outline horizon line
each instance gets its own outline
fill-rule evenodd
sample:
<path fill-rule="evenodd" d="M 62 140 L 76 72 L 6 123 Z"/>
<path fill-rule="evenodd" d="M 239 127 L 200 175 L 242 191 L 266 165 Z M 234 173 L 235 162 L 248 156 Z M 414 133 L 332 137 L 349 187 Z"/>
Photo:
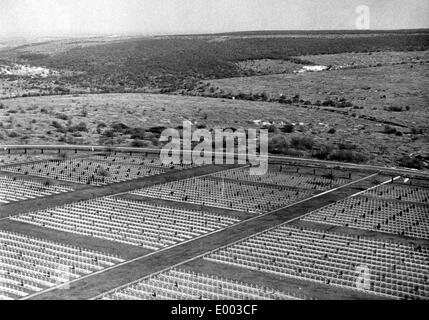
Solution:
<path fill-rule="evenodd" d="M 367 33 L 382 32 L 391 33 L 398 32 L 429 31 L 429 27 L 424 27 L 420 28 L 410 28 L 388 29 L 363 29 L 365 30 L 357 29 L 273 29 L 253 30 L 255 29 L 238 30 L 219 32 L 172 32 L 150 32 L 146 33 L 142 32 L 129 32 L 107 33 L 92 33 L 70 34 L 56 34 L 34 35 L 19 35 L 9 36 L 0 34 L 0 39 L 23 39 L 52 38 L 64 39 L 69 38 L 84 38 L 107 37 L 111 37 L 115 36 L 120 37 L 133 37 L 178 36 L 216 36 L 245 33 L 292 33 L 327 33 L 332 32 L 339 33 Z"/>

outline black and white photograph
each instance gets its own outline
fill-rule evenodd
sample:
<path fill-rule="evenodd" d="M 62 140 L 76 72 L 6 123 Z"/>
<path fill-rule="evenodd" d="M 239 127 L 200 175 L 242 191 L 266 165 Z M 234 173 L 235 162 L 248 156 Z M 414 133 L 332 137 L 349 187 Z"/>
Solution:
<path fill-rule="evenodd" d="M 429 300 L 429 0 L 0 0 L 0 309 L 9 300 L 91 301 L 108 304 L 138 300 L 147 312 L 156 305 L 157 318 L 180 319 L 268 318 L 275 308 L 285 310 L 297 302 L 383 300 Z"/>

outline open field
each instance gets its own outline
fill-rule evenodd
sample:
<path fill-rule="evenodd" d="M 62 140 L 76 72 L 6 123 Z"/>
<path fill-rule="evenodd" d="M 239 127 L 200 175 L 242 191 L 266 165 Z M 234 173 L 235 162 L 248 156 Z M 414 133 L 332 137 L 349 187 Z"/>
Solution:
<path fill-rule="evenodd" d="M 331 100 L 337 102 L 344 98 L 343 102 L 349 102 L 350 106 L 336 108 L 348 112 L 350 116 L 353 114 L 370 116 L 380 120 L 390 121 L 408 127 L 424 127 L 427 122 L 428 107 L 427 103 L 429 99 L 427 87 L 429 70 L 427 63 L 420 65 L 409 64 L 368 68 L 340 70 L 308 73 L 296 75 L 275 75 L 215 80 L 209 82 L 211 88 L 228 92 L 235 96 L 241 93 L 260 94 L 264 92 L 269 96 L 277 98 L 282 94 L 288 99 L 292 99 L 296 96 L 304 102 L 309 101 L 311 105 L 335 109 L 333 105 L 328 104 L 324 107 L 323 103 Z"/>
<path fill-rule="evenodd" d="M 142 89 L 156 89 L 169 92 L 181 89 L 193 89 L 199 80 L 225 78 L 252 75 L 256 74 L 255 70 L 240 67 L 236 62 L 261 59 L 290 60 L 300 63 L 296 56 L 353 52 L 427 50 L 429 45 L 427 30 L 405 32 L 376 32 L 330 33 L 322 32 L 305 35 L 305 33 L 271 33 L 200 36 L 178 36 L 114 39 L 89 39 L 59 40 L 20 46 L 0 52 L 0 59 L 10 61 L 14 59 L 21 63 L 46 67 L 53 70 L 78 72 L 78 75 L 65 78 L 66 82 L 73 85 L 97 91 L 110 92 L 120 92 Z"/>
<path fill-rule="evenodd" d="M 387 165 L 396 164 L 404 156 L 424 150 L 428 143 L 427 134 L 412 133 L 412 127 L 426 128 L 426 117 L 421 115 L 427 109 L 425 96 L 411 97 L 415 103 L 413 109 L 399 113 L 371 109 L 371 101 L 381 101 L 375 88 L 370 91 L 362 89 L 352 90 L 352 79 L 350 81 L 348 94 L 360 97 L 370 92 L 369 101 L 358 101 L 366 106 L 364 110 L 354 110 L 349 112 L 371 113 L 377 117 L 404 123 L 404 127 L 397 127 L 401 135 L 384 133 L 385 125 L 379 122 L 355 117 L 348 114 L 338 114 L 319 108 L 305 108 L 293 105 L 253 101 L 242 101 L 227 99 L 210 99 L 199 97 L 141 94 L 118 94 L 20 98 L 4 101 L 0 114 L 0 138 L 11 144 L 58 144 L 65 143 L 74 144 L 131 146 L 136 139 L 141 141 L 137 146 L 158 147 L 158 138 L 163 128 L 175 128 L 183 125 L 183 121 L 191 121 L 194 125 L 209 128 L 260 128 L 267 124 L 273 124 L 271 136 L 280 135 L 289 140 L 295 137 L 307 137 L 313 141 L 316 150 L 332 144 L 334 149 L 344 148 L 365 155 L 367 163 Z M 257 84 L 257 88 L 276 90 L 275 82 L 279 88 L 295 82 L 285 76 L 271 76 L 258 78 L 219 80 L 219 85 L 223 84 L 245 89 Z M 291 155 L 304 155 L 311 156 L 313 146 L 305 147 L 288 145 L 284 151 Z M 294 124 L 294 133 L 283 133 L 282 128 L 287 124 Z M 414 91 L 424 90 L 416 80 Z M 320 74 L 308 74 L 322 81 Z M 307 92 L 311 95 L 317 96 L 308 87 Z M 348 83 L 339 81 L 337 85 Z M 303 87 L 304 82 L 298 86 Z"/>

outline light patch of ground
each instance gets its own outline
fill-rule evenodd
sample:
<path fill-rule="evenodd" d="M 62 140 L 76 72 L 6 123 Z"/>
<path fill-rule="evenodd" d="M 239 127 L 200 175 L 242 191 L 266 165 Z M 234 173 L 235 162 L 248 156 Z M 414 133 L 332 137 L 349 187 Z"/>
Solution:
<path fill-rule="evenodd" d="M 0 65 L 0 75 L 10 76 L 11 75 L 15 76 L 32 77 L 40 77 L 45 78 L 51 76 L 59 76 L 59 72 L 45 68 L 26 65 L 16 64 L 10 65 Z"/>

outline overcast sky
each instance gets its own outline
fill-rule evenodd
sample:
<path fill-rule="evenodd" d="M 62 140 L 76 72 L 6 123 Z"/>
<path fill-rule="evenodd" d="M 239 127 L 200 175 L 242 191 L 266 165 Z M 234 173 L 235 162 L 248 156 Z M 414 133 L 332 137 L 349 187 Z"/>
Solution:
<path fill-rule="evenodd" d="M 370 25 L 372 29 L 429 28 L 429 0 L 256 0 L 0 0 L 0 36 L 41 36 L 138 33 L 142 34 L 165 33 L 179 33 L 218 32 L 248 30 L 308 30 L 331 29 L 356 29 L 356 8 L 360 5 L 367 5 L 370 10 Z"/>

